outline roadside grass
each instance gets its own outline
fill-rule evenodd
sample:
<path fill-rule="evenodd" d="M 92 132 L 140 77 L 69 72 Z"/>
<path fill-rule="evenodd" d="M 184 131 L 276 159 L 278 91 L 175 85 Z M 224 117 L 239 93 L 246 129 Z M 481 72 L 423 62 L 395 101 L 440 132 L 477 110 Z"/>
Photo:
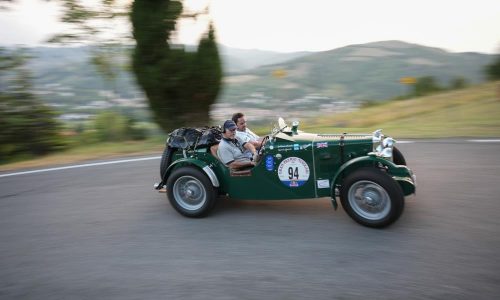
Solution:
<path fill-rule="evenodd" d="M 371 106 L 355 112 L 333 115 L 329 117 L 321 117 L 313 123 L 305 124 L 304 131 L 331 132 L 371 132 L 377 129 L 382 128 L 386 134 L 397 137 L 414 138 L 468 137 L 500 137 L 500 82 L 492 82 L 461 90 L 445 92 L 429 96 L 402 100 L 389 101 L 379 105 Z"/>
<path fill-rule="evenodd" d="M 165 143 L 165 137 L 152 137 L 152 138 L 142 141 L 115 142 L 92 144 L 76 147 L 63 152 L 60 152 L 32 159 L 5 164 L 0 166 L 0 171 L 7 171 L 25 168 L 34 168 L 46 166 L 54 166 L 91 160 L 100 160 L 128 156 L 151 155 L 159 155 L 163 150 Z"/>
<path fill-rule="evenodd" d="M 457 137 L 500 137 L 500 81 L 473 86 L 469 88 L 441 93 L 424 97 L 402 100 L 396 100 L 366 107 L 360 110 L 353 112 L 320 117 L 315 119 L 303 120 L 299 129 L 309 132 L 328 133 L 369 133 L 381 128 L 385 134 L 398 138 L 434 138 Z M 81 146 L 62 152 L 34 159 L 28 159 L 21 161 L 0 165 L 0 171 L 66 164 L 91 160 L 107 159 L 116 157 L 146 155 L 160 155 L 164 147 L 166 136 L 157 136 L 144 141 L 92 144 Z M 252 128 L 255 132 L 266 134 L 270 132 L 270 128 Z"/>

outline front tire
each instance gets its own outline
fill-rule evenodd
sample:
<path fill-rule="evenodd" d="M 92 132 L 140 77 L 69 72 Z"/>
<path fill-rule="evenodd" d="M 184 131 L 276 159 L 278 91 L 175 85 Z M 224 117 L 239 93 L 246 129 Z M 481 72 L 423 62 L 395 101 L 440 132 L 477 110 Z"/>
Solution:
<path fill-rule="evenodd" d="M 174 209 L 184 216 L 191 217 L 205 217 L 211 210 L 215 204 L 217 194 L 208 177 L 201 171 L 195 167 L 187 166 L 189 167 L 182 167 L 174 170 L 167 180 L 167 194 L 170 202 Z"/>
<path fill-rule="evenodd" d="M 398 148 L 394 147 L 393 148 L 393 162 L 397 165 L 406 165 L 406 161 L 403 154 L 402 153 Z"/>
<path fill-rule="evenodd" d="M 349 216 L 357 222 L 365 226 L 377 228 L 381 228 L 389 225 L 396 221 L 402 213 L 404 208 L 404 195 L 402 189 L 394 179 L 384 172 L 373 167 L 358 169 L 346 177 L 341 188 L 340 198 L 342 205 Z"/>

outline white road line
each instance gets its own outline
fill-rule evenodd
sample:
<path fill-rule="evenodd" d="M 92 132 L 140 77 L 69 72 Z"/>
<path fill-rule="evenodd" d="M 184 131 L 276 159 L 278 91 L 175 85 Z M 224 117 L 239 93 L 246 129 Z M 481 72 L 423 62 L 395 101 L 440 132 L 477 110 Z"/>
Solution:
<path fill-rule="evenodd" d="M 89 167 L 105 165 L 114 164 L 133 162 L 151 160 L 158 159 L 162 158 L 159 155 L 154 157 L 148 157 L 131 159 L 111 161 L 100 162 L 96 163 L 92 163 L 76 165 L 72 165 L 68 166 L 43 169 L 27 171 L 17 172 L 14 173 L 0 174 L 0 178 L 5 177 L 21 175 L 39 173 L 54 171 L 64 170 L 69 169 Z"/>
<path fill-rule="evenodd" d="M 131 159 L 112 161 L 74 165 L 52 168 L 35 170 L 18 172 L 4 174 L 0 174 L 0 178 L 20 175 L 40 173 L 54 171 L 79 168 L 98 166 L 104 165 L 124 163 L 141 161 L 152 160 L 161 158 L 159 155 L 154 157 L 148 157 Z M 500 143 L 500 139 L 471 139 L 466 142 L 481 143 Z M 396 143 L 402 144 L 406 144 L 415 143 L 415 141 L 407 141 L 401 140 Z"/>
<path fill-rule="evenodd" d="M 400 140 L 396 140 L 396 144 L 404 144 L 415 143 L 415 141 L 408 141 Z"/>
<path fill-rule="evenodd" d="M 473 140 L 468 140 L 468 142 L 483 143 L 499 143 L 500 141 L 500 139 L 475 139 Z"/>

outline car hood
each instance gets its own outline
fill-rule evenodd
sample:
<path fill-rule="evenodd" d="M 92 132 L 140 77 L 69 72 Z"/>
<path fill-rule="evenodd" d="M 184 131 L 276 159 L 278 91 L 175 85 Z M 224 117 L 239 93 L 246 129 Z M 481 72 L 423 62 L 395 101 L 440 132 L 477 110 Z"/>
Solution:
<path fill-rule="evenodd" d="M 372 143 L 373 138 L 373 134 L 317 134 L 301 132 L 300 131 L 296 134 L 286 133 L 281 133 L 276 136 L 277 141 L 302 142 L 302 143 L 313 142 L 340 142 L 342 139 L 346 142 L 352 141 L 353 142 L 367 142 Z"/>

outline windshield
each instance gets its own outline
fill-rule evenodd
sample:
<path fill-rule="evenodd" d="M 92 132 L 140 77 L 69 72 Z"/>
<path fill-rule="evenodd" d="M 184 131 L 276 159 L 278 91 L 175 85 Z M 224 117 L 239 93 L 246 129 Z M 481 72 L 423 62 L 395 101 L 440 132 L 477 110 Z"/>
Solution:
<path fill-rule="evenodd" d="M 278 127 L 281 129 L 283 129 L 287 127 L 287 125 L 283 118 L 281 117 L 279 117 L 278 120 Z"/>
<path fill-rule="evenodd" d="M 283 118 L 281 117 L 279 117 L 277 121 L 278 122 L 273 125 L 272 133 L 271 131 L 271 136 L 274 137 L 278 134 L 282 132 L 285 133 L 290 133 L 292 130 L 287 124 Z"/>

